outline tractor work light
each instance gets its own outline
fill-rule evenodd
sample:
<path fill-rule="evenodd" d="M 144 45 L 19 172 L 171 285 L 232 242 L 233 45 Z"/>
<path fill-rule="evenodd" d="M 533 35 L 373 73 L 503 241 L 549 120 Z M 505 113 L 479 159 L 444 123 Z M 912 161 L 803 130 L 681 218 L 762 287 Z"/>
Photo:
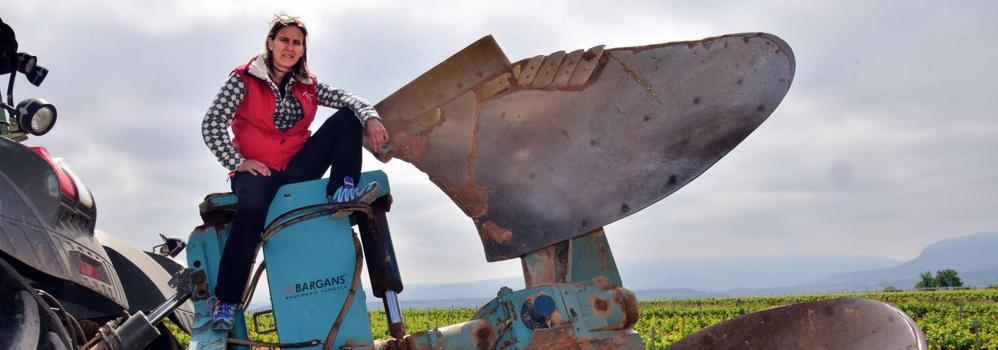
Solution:
<path fill-rule="evenodd" d="M 37 62 L 37 57 L 21 51 L 18 55 L 18 71 L 22 73 L 27 74 L 35 69 Z"/>
<path fill-rule="evenodd" d="M 21 51 L 18 55 L 18 59 L 17 70 L 23 74 L 24 74 L 31 84 L 35 86 L 39 86 L 48 74 L 48 70 L 41 66 L 37 65 L 37 57 Z"/>
<path fill-rule="evenodd" d="M 16 107 L 18 128 L 21 130 L 37 136 L 43 135 L 50 131 L 56 121 L 57 115 L 56 107 L 41 98 L 30 98 L 20 102 Z"/>

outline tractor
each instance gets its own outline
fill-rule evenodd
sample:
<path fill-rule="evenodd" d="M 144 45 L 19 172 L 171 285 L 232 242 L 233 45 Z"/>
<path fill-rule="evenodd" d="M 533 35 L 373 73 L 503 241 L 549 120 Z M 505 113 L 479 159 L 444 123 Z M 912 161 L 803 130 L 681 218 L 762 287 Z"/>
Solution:
<path fill-rule="evenodd" d="M 143 343 L 157 349 L 180 349 L 181 345 L 161 321 L 169 319 L 182 331 L 190 332 L 194 317 L 193 304 L 179 299 L 165 307 L 159 307 L 177 292 L 175 275 L 186 269 L 173 259 L 184 247 L 185 243 L 177 239 L 167 239 L 152 252 L 141 251 L 114 235 L 95 228 L 97 205 L 88 187 L 72 170 L 67 160 L 53 157 L 45 147 L 28 147 L 21 142 L 28 138 L 41 136 L 51 130 L 57 119 L 57 108 L 42 98 L 28 98 L 14 105 L 13 90 L 16 76 L 23 75 L 33 86 L 41 85 L 49 71 L 39 64 L 38 57 L 25 52 L 19 52 L 14 30 L 0 20 L 0 75 L 9 74 L 6 102 L 0 101 L 0 246 L 0 349 L 74 349 L 95 347 L 100 334 L 109 335 L 112 329 L 122 329 L 126 343 L 133 344 L 128 337 L 141 337 Z"/>

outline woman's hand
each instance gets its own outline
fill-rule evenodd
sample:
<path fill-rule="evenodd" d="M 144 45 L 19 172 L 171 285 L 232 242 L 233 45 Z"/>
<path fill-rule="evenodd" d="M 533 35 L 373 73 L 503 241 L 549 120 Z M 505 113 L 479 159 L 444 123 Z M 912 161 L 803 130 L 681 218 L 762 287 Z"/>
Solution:
<path fill-rule="evenodd" d="M 366 122 L 365 135 L 369 143 L 372 150 L 376 153 L 380 152 L 382 148 L 389 142 L 389 134 L 379 119 L 375 118 L 371 118 Z"/>
<path fill-rule="evenodd" d="M 237 166 L 236 171 L 239 172 L 248 172 L 254 175 L 271 176 L 271 172 L 269 168 L 261 162 L 257 160 L 253 159 L 246 159 Z"/>

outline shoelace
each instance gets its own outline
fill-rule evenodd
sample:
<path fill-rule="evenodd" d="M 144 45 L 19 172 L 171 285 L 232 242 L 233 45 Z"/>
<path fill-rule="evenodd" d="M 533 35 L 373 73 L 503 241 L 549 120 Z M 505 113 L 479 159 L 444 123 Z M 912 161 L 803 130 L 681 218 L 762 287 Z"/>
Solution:
<path fill-rule="evenodd" d="M 235 305 L 230 303 L 223 302 L 217 299 L 216 297 L 212 296 L 207 300 L 207 304 L 211 307 L 212 311 L 212 315 L 219 313 L 234 313 Z"/>
<path fill-rule="evenodd" d="M 334 194 L 334 201 L 341 203 L 350 201 L 354 199 L 356 195 L 354 187 L 351 185 L 346 185 L 345 185 L 338 189 Z"/>
<path fill-rule="evenodd" d="M 338 202 L 345 202 L 352 201 L 356 200 L 364 195 L 369 192 L 373 190 L 375 183 L 369 183 L 368 185 L 363 187 L 363 188 L 345 185 L 339 189 L 334 193 L 334 200 Z"/>
<path fill-rule="evenodd" d="M 230 314 L 234 312 L 235 307 L 233 304 L 227 303 L 219 303 L 217 307 L 219 311 L 219 313 L 226 314 Z"/>

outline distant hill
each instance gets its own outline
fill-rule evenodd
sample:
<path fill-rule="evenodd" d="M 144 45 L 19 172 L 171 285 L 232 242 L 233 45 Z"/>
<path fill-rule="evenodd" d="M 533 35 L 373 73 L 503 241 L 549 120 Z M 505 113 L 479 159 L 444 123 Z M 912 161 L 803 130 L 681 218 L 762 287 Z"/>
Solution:
<path fill-rule="evenodd" d="M 739 289 L 754 289 L 798 285 L 803 284 L 824 276 L 852 271 L 878 269 L 897 265 L 899 261 L 885 257 L 869 256 L 831 255 L 827 256 L 723 256 L 668 258 L 646 263 L 618 262 L 624 285 L 633 290 L 686 289 L 711 292 Z"/>
<path fill-rule="evenodd" d="M 755 289 L 804 283 L 819 276 L 861 269 L 879 268 L 896 265 L 898 261 L 881 257 L 861 256 L 724 256 L 716 257 L 674 258 L 646 264 L 622 264 L 620 268 L 625 286 L 634 291 L 639 299 L 682 299 L 756 294 Z M 522 276 L 512 277 L 453 283 L 407 284 L 399 298 L 403 308 L 430 308 L 475 307 L 483 305 L 494 297 L 499 289 L 504 286 L 517 290 L 525 287 Z M 381 301 L 368 295 L 368 306 L 373 309 L 382 309 Z"/>
<path fill-rule="evenodd" d="M 405 285 L 404 291 L 400 296 L 401 300 L 412 301 L 423 300 L 460 299 L 491 298 L 496 296 L 500 288 L 505 286 L 514 290 L 523 289 L 525 285 L 523 277 L 517 276 L 511 277 L 492 279 L 452 283 L 418 284 Z"/>
<path fill-rule="evenodd" d="M 979 233 L 959 237 L 944 239 L 928 246 L 913 260 L 902 262 L 887 258 L 872 256 L 731 256 L 664 259 L 655 263 L 637 264 L 622 263 L 620 269 L 625 286 L 633 290 L 639 299 L 687 299 L 713 297 L 766 295 L 784 295 L 872 290 L 880 290 L 885 287 L 912 288 L 920 273 L 948 268 L 956 269 L 966 285 L 980 287 L 998 283 L 998 233 Z M 492 299 L 501 287 L 506 286 L 516 290 L 524 288 L 522 276 L 513 277 L 454 283 L 422 284 L 408 284 L 399 298 L 403 308 L 425 308 L 478 307 Z M 367 301 L 370 308 L 381 309 L 381 301 L 368 295 Z"/>
<path fill-rule="evenodd" d="M 418 309 L 422 310 L 433 309 L 445 309 L 466 308 L 477 309 L 489 302 L 493 298 L 486 298 L 481 298 L 442 299 L 438 300 L 400 300 L 400 305 L 403 310 L 408 309 Z M 368 310 L 384 310 L 383 302 L 379 299 L 369 297 L 367 304 Z"/>
<path fill-rule="evenodd" d="M 708 295 L 710 291 L 720 291 L 739 288 L 761 288 L 801 284 L 821 276 L 848 271 L 894 266 L 899 262 L 889 258 L 866 256 L 723 256 L 715 257 L 674 258 L 646 264 L 620 264 L 620 269 L 625 286 L 648 295 L 673 298 L 682 295 Z M 421 305 L 432 304 L 428 301 L 452 301 L 456 304 L 467 304 L 468 299 L 493 298 L 503 285 L 516 290 L 524 288 L 523 276 L 512 277 L 455 283 L 407 284 L 399 300 Z"/>
<path fill-rule="evenodd" d="M 836 274 L 806 283 L 803 287 L 839 288 L 843 289 L 862 288 L 876 289 L 891 286 L 902 288 L 912 288 L 918 279 L 918 275 L 926 271 L 934 273 L 939 270 L 949 268 L 958 271 L 965 285 L 980 286 L 998 283 L 998 233 L 979 233 L 969 235 L 944 239 L 926 247 L 919 256 L 912 260 L 887 268 L 858 271 Z"/>

